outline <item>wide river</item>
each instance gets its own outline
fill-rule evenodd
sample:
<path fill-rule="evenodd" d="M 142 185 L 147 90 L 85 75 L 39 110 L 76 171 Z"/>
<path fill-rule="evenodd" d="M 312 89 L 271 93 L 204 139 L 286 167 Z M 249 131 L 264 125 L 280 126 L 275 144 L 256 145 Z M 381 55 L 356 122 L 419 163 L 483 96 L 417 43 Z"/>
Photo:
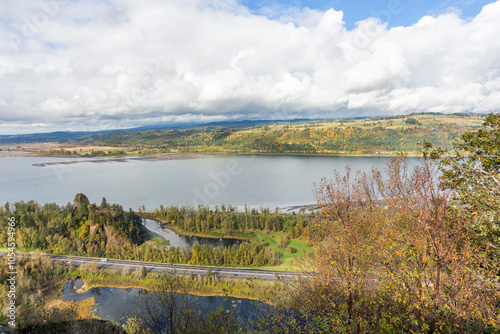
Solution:
<path fill-rule="evenodd" d="M 76 193 L 84 193 L 92 203 L 99 204 L 104 196 L 109 203 L 119 203 L 126 209 L 137 209 L 143 205 L 148 209 L 154 209 L 162 205 L 184 205 L 195 206 L 199 204 L 214 205 L 229 204 L 241 208 L 246 204 L 252 207 L 285 207 L 315 203 L 314 185 L 324 177 L 331 178 L 334 169 L 343 173 L 346 166 L 350 166 L 352 171 L 360 170 L 368 172 L 374 167 L 382 171 L 390 159 L 386 157 L 337 157 L 315 156 L 207 156 L 199 158 L 181 159 L 164 159 L 150 158 L 142 159 L 138 157 L 102 159 L 29 157 L 3 157 L 0 153 L 0 203 L 34 200 L 40 203 L 56 203 L 62 205 L 72 202 Z M 417 163 L 417 158 L 409 158 L 411 164 Z"/>

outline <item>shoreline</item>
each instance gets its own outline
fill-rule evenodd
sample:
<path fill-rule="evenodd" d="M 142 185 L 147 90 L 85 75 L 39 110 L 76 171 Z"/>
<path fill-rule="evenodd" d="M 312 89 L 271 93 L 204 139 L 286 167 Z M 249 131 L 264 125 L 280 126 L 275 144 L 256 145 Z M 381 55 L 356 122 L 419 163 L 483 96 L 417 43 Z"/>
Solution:
<path fill-rule="evenodd" d="M 194 158 L 201 158 L 215 156 L 248 156 L 252 155 L 259 156 L 287 156 L 334 157 L 396 157 L 403 153 L 404 156 L 409 157 L 421 157 L 423 154 L 408 153 L 404 152 L 369 154 L 355 153 L 351 154 L 347 153 L 282 153 L 250 152 L 246 153 L 226 152 L 212 152 L 208 153 L 196 152 L 162 153 L 154 154 L 134 154 L 120 155 L 98 156 L 94 157 L 88 156 L 60 155 L 40 154 L 35 151 L 15 151 L 13 150 L 6 154 L 0 154 L 0 157 L 41 157 L 48 158 L 71 159 L 88 159 L 88 163 L 94 160 L 117 159 L 124 160 L 132 158 L 138 160 L 174 160 L 167 157 L 180 156 L 186 156 L 188 160 L 190 156 L 197 156 Z M 77 163 L 75 162 L 66 162 L 69 163 Z M 178 161 L 182 159 L 174 159 Z"/>

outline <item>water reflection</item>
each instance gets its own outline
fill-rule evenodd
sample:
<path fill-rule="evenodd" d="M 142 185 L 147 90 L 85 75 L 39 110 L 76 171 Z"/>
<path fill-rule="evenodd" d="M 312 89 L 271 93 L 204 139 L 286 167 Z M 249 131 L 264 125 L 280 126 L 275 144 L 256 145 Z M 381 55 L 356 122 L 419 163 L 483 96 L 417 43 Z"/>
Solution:
<path fill-rule="evenodd" d="M 134 308 L 134 301 L 137 296 L 144 292 L 144 290 L 131 288 L 125 289 L 121 289 L 105 287 L 98 287 L 92 288 L 83 293 L 77 293 L 76 285 L 80 284 L 80 288 L 83 284 L 82 280 L 70 280 L 63 286 L 63 295 L 62 300 L 66 302 L 71 301 L 78 302 L 90 298 L 94 298 L 95 304 L 93 307 L 94 314 L 100 318 L 120 323 L 121 319 L 128 319 Z"/>
<path fill-rule="evenodd" d="M 84 283 L 79 276 L 75 280 L 69 279 L 68 283 L 65 284 L 63 288 L 63 296 L 70 296 L 75 295 L 77 294 L 77 290 L 82 288 L 84 284 Z"/>

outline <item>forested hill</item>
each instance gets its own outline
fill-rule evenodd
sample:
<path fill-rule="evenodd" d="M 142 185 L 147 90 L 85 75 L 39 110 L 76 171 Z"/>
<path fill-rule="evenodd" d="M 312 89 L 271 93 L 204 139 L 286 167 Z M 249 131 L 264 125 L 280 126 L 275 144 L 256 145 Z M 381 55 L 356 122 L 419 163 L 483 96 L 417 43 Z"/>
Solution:
<path fill-rule="evenodd" d="M 39 205 L 33 201 L 25 202 L 18 202 L 12 205 L 7 204 L 0 208 L 0 215 L 4 224 L 9 221 L 9 217 L 14 217 L 16 221 L 17 246 L 32 249 L 40 249 L 50 253 L 84 255 L 102 257 L 126 253 L 133 250 L 134 246 L 138 245 L 147 240 L 147 236 L 141 227 L 141 220 L 133 211 L 127 212 L 118 204 L 108 205 L 104 199 L 100 206 L 89 203 L 87 198 L 83 194 L 78 194 L 75 199 L 74 204 L 61 207 L 55 204 Z M 6 226 L 0 230 L 0 242 L 7 246 L 8 230 Z"/>
<path fill-rule="evenodd" d="M 485 116 L 464 114 L 458 115 L 420 114 L 416 115 L 330 121 L 307 121 L 296 123 L 283 123 L 245 128 L 213 127 L 179 130 L 124 131 L 90 137 L 80 140 L 80 144 L 102 145 L 128 148 L 122 153 L 134 153 L 145 154 L 177 152 L 220 153 L 271 153 L 294 154 L 394 154 L 402 151 L 416 154 L 419 150 L 419 143 L 425 140 L 442 147 L 451 149 L 454 138 L 458 137 L 466 131 L 472 131 L 481 127 Z"/>

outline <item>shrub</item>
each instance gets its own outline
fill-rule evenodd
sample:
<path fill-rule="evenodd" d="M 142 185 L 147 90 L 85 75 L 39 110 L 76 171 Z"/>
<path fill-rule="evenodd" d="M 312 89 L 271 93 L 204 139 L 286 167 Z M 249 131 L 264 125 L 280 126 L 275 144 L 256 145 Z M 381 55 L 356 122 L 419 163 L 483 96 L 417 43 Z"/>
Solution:
<path fill-rule="evenodd" d="M 289 238 L 288 234 L 285 233 L 281 235 L 278 242 L 278 247 L 282 249 L 284 249 L 286 248 L 288 244 Z"/>
<path fill-rule="evenodd" d="M 413 118 L 407 118 L 405 121 L 406 124 L 418 125 L 422 125 L 421 124 L 417 119 Z"/>

